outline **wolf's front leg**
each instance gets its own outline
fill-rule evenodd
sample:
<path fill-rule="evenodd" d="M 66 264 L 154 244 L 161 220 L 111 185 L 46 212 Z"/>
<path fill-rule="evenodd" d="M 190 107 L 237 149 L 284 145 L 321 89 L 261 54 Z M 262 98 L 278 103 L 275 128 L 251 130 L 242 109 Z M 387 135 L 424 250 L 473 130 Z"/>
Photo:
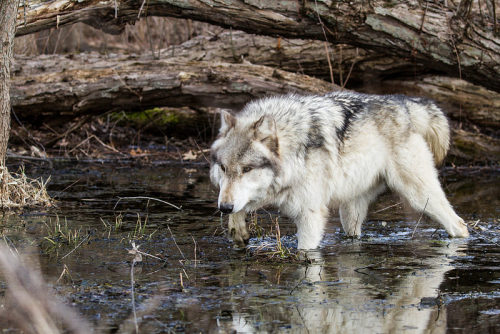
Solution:
<path fill-rule="evenodd" d="M 249 234 L 246 228 L 246 224 L 245 220 L 246 214 L 244 211 L 241 211 L 233 214 L 229 214 L 228 228 L 230 237 L 238 248 L 244 248 L 248 243 L 249 238 Z"/>
<path fill-rule="evenodd" d="M 325 225 L 327 219 L 328 211 L 326 208 L 320 209 L 315 209 L 307 208 L 300 216 L 295 219 L 297 229 L 298 249 L 314 249 L 318 247 L 322 239 Z"/>

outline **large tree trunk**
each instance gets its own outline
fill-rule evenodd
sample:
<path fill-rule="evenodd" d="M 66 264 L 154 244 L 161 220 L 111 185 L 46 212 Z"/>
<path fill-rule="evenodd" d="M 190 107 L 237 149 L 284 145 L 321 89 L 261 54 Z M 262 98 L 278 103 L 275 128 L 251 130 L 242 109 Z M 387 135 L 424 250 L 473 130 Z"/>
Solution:
<path fill-rule="evenodd" d="M 0 165 L 4 167 L 10 128 L 10 114 L 11 110 L 10 95 L 10 70 L 13 57 L 13 47 L 16 25 L 16 19 L 19 0 L 2 0 L 0 3 L 0 84 Z"/>
<path fill-rule="evenodd" d="M 182 2 L 171 0 L 151 0 L 139 14 L 188 18 L 245 30 L 252 33 L 324 40 L 325 38 L 334 43 L 350 44 L 382 53 L 411 59 L 430 68 L 452 76 L 460 77 L 493 90 L 500 91 L 500 40 L 497 36 L 496 14 L 483 17 L 470 8 L 472 1 L 461 1 L 458 7 L 444 6 L 439 2 L 410 0 L 402 2 L 374 1 L 367 2 L 362 0 L 352 1 L 261 1 L 239 0 L 217 1 L 187 0 Z M 85 22 L 109 32 L 119 32 L 125 23 L 136 21 L 142 1 L 117 0 L 117 8 L 114 0 L 88 1 L 54 0 L 42 1 L 27 9 L 26 16 L 19 15 L 19 35 L 77 22 Z"/>

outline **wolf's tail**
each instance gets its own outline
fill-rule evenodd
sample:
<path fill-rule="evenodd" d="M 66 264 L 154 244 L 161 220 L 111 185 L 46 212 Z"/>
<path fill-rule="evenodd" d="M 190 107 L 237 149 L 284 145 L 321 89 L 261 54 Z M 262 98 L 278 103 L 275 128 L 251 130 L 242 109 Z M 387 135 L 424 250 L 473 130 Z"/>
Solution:
<path fill-rule="evenodd" d="M 441 109 L 431 101 L 427 101 L 415 104 L 409 108 L 411 120 L 415 128 L 416 132 L 422 135 L 429 146 L 432 153 L 433 153 L 435 164 L 440 165 L 443 161 L 448 151 L 450 144 L 450 130 L 448 121 Z"/>

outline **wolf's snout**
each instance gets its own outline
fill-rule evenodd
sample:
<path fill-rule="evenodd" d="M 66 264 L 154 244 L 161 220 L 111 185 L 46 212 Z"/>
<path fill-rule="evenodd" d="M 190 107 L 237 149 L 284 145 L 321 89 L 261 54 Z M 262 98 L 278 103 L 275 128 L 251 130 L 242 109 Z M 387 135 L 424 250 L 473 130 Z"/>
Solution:
<path fill-rule="evenodd" d="M 219 208 L 221 212 L 228 214 L 232 212 L 234 207 L 234 205 L 229 203 L 221 203 Z"/>

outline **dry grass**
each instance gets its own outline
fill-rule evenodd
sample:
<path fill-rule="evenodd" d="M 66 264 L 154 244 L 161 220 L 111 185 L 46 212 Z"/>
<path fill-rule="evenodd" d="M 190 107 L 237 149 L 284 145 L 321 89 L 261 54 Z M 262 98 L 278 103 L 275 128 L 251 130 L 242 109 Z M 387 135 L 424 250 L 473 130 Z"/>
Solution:
<path fill-rule="evenodd" d="M 7 167 L 0 166 L 0 208 L 7 208 L 29 207 L 40 206 L 51 206 L 53 202 L 46 190 L 46 186 L 50 179 L 43 181 L 43 179 L 31 179 L 26 176 L 22 167 L 18 173 L 10 173 Z"/>
<path fill-rule="evenodd" d="M 257 258 L 263 258 L 269 261 L 286 261 L 286 262 L 299 260 L 297 249 L 286 245 L 283 241 L 281 234 L 279 223 L 279 217 L 271 217 L 272 223 L 270 232 L 266 232 L 259 224 L 257 214 L 252 214 L 249 229 L 252 235 L 253 234 L 257 233 L 257 238 L 261 240 L 256 244 L 248 245 L 247 249 L 250 255 Z"/>

